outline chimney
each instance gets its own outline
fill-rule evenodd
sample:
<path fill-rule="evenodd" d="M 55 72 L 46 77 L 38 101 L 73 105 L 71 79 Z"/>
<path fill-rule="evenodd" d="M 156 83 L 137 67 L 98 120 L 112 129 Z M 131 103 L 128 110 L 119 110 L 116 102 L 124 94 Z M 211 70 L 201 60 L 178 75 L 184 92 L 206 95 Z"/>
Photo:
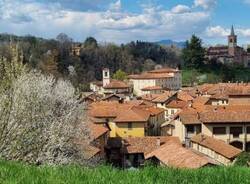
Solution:
<path fill-rule="evenodd" d="M 161 145 L 161 141 L 160 138 L 157 138 L 157 143 L 156 141 L 157 147 L 158 149 Z"/>
<path fill-rule="evenodd" d="M 102 72 L 103 72 L 103 87 L 108 85 L 109 83 L 110 85 L 110 72 L 108 68 L 104 68 Z"/>

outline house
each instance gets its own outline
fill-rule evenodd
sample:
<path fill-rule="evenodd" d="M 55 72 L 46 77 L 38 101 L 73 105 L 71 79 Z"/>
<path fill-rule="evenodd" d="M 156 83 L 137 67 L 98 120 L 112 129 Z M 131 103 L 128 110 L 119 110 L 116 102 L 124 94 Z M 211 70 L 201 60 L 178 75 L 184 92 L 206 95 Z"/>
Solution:
<path fill-rule="evenodd" d="M 242 150 L 250 151 L 250 111 L 249 106 L 232 106 L 220 109 L 216 109 L 210 110 L 203 112 L 200 113 L 200 119 L 202 123 L 202 133 L 219 139 Z"/>
<path fill-rule="evenodd" d="M 147 155 L 156 149 L 158 149 L 161 145 L 168 144 L 171 142 L 175 142 L 176 144 L 180 144 L 178 138 L 172 137 L 156 137 L 151 136 L 147 137 L 135 137 L 121 138 L 123 139 L 118 138 L 114 138 L 110 139 L 107 146 L 108 150 L 108 155 L 109 161 L 113 164 L 119 165 L 125 168 L 135 167 L 139 167 L 144 165 L 146 155 Z"/>
<path fill-rule="evenodd" d="M 90 83 L 90 87 L 91 91 L 95 92 L 96 93 L 104 95 L 115 94 L 124 94 L 129 95 L 131 91 L 130 87 L 126 82 L 118 80 L 111 79 L 110 76 L 110 72 L 108 68 L 104 68 L 102 72 L 103 74 L 103 81 L 98 81 L 92 82 Z"/>
<path fill-rule="evenodd" d="M 142 74 L 135 75 L 131 75 L 129 76 L 129 80 L 133 87 L 133 91 L 135 95 L 140 96 L 147 94 L 153 94 L 158 93 L 163 90 L 178 90 L 182 87 L 181 71 L 177 69 L 167 68 L 161 68 L 163 69 L 158 69 L 142 73 Z"/>
<path fill-rule="evenodd" d="M 101 100 L 106 101 L 116 101 L 122 103 L 123 103 L 126 97 L 124 96 L 126 95 L 120 94 L 111 94 L 106 96 Z"/>
<path fill-rule="evenodd" d="M 163 145 L 151 152 L 151 153 L 147 154 L 145 158 L 148 160 L 152 160 L 160 165 L 169 167 L 178 168 L 183 168 L 196 169 L 208 166 L 218 165 L 215 161 L 210 158 L 195 152 L 190 149 L 184 148 L 181 144 L 177 144 L 174 142 L 170 142 L 168 143 Z"/>
<path fill-rule="evenodd" d="M 188 145 L 189 145 L 190 140 L 192 137 L 193 136 L 200 133 L 201 131 L 201 122 L 199 119 L 198 111 L 197 110 L 190 107 L 188 108 L 182 110 L 182 111 L 175 115 L 175 117 L 169 122 L 167 122 L 161 125 L 161 135 L 164 136 L 168 135 L 169 136 L 177 136 L 183 144 Z"/>
<path fill-rule="evenodd" d="M 236 157 L 242 152 L 241 150 L 236 148 L 233 146 L 227 144 L 223 141 L 203 134 L 199 134 L 191 138 L 191 148 L 212 158 L 223 165 L 228 165 L 232 164 Z"/>
<path fill-rule="evenodd" d="M 105 149 L 105 145 L 106 145 L 108 140 L 109 134 L 110 129 L 104 124 L 97 124 L 93 122 L 90 123 L 91 139 L 90 145 L 95 147 L 99 149 L 98 156 L 100 158 L 105 158 L 106 156 Z"/>
<path fill-rule="evenodd" d="M 95 93 L 91 93 L 93 92 L 89 93 L 81 93 L 80 98 L 80 102 L 83 103 L 83 102 L 87 104 L 90 104 L 97 101 L 101 100 L 101 96 Z"/>
<path fill-rule="evenodd" d="M 190 146 L 190 141 L 192 137 L 200 133 L 219 139 L 242 150 L 250 151 L 250 105 L 228 105 L 222 106 L 202 105 L 192 104 L 192 107 L 188 107 L 184 109 L 180 112 L 176 114 L 172 121 L 165 123 L 161 125 L 161 129 L 162 135 L 169 135 L 176 136 L 180 138 L 181 142 L 187 146 Z"/>
<path fill-rule="evenodd" d="M 165 110 L 165 118 L 167 121 L 168 117 L 168 109 L 166 107 L 166 102 L 167 104 L 169 100 L 175 93 L 176 95 L 176 92 L 168 91 L 163 92 L 165 93 L 157 94 L 150 94 L 142 95 L 141 98 L 143 100 L 149 102 L 153 104 L 155 104 L 156 107 L 161 108 Z"/>
<path fill-rule="evenodd" d="M 130 101 L 122 103 L 111 101 L 113 102 L 108 102 L 100 101 L 102 102 L 93 103 L 89 108 L 89 114 L 90 116 L 100 120 L 108 124 L 109 128 L 111 129 L 110 133 L 110 137 L 143 137 L 149 135 L 155 135 L 160 134 L 160 129 L 161 123 L 164 123 L 164 112 L 163 110 L 146 104 L 141 101 Z"/>

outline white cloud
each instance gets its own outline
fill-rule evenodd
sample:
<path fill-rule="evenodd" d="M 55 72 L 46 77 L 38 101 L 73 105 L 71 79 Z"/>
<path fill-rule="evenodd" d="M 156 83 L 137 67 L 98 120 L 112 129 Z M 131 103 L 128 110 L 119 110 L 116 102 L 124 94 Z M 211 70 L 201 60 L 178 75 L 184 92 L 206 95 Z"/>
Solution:
<path fill-rule="evenodd" d="M 203 33 L 210 21 L 210 13 L 206 11 L 192 11 L 183 5 L 179 5 L 169 10 L 165 10 L 159 7 L 152 6 L 144 7 L 141 13 L 131 13 L 121 11 L 120 0 L 111 5 L 117 4 L 115 11 L 110 9 L 106 11 L 78 11 L 65 9 L 58 3 L 50 3 L 48 4 L 32 2 L 21 3 L 15 0 L 8 0 L 9 3 L 5 3 L 0 8 L 0 12 L 2 19 L 0 17 L 0 32 L 9 32 L 20 35 L 31 34 L 38 36 L 49 38 L 53 38 L 62 31 L 77 40 L 82 41 L 88 36 L 93 36 L 102 41 L 109 41 L 118 43 L 131 41 L 132 40 L 141 40 L 154 41 L 168 38 L 176 40 L 184 40 L 189 38 L 191 34 L 195 33 L 199 35 Z"/>
<path fill-rule="evenodd" d="M 208 27 L 205 32 L 205 34 L 207 37 L 216 38 L 224 38 L 230 34 L 231 29 L 227 28 L 224 28 L 220 26 L 216 26 L 212 27 Z M 244 38 L 242 39 L 250 37 L 250 28 L 237 28 L 236 27 L 235 32 L 238 36 L 240 38 Z"/>
<path fill-rule="evenodd" d="M 176 13 L 186 13 L 191 11 L 190 7 L 189 7 L 185 5 L 178 5 L 174 7 L 171 9 L 171 12 Z"/>
<path fill-rule="evenodd" d="M 228 29 L 224 29 L 223 27 L 219 26 L 215 26 L 213 27 L 208 27 L 205 32 L 207 33 L 205 34 L 209 37 L 214 37 L 212 38 L 217 37 L 217 38 L 220 37 L 225 37 L 229 35 L 230 34 L 230 30 Z"/>
<path fill-rule="evenodd" d="M 194 0 L 194 7 L 201 7 L 205 9 L 206 10 L 212 9 L 212 8 L 216 6 L 217 0 Z"/>

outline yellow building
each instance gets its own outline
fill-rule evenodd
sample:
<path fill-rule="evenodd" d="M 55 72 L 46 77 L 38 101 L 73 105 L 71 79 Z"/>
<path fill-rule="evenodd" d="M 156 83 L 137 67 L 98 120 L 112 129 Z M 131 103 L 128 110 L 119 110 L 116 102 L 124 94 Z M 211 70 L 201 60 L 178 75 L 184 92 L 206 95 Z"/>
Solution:
<path fill-rule="evenodd" d="M 113 102 L 100 102 L 91 104 L 90 116 L 96 118 L 96 122 L 102 123 L 106 123 L 110 129 L 110 137 L 143 137 L 148 135 L 153 136 L 160 135 L 160 127 L 163 122 L 164 124 L 164 110 L 154 107 L 145 105 L 142 101 L 131 101 L 123 103 Z"/>

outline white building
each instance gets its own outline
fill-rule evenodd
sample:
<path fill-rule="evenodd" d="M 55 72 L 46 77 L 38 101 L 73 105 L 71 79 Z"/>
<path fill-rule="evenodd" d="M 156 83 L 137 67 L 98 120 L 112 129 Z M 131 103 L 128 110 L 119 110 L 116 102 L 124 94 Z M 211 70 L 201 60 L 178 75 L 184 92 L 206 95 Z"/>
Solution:
<path fill-rule="evenodd" d="M 144 89 L 153 89 L 172 90 L 179 90 L 182 86 L 182 80 L 181 71 L 177 69 L 167 68 L 161 68 L 163 69 L 159 69 L 150 71 L 137 75 L 131 75 L 129 76 L 130 82 L 133 86 L 133 90 L 135 95 L 140 96 L 146 94 L 148 94 L 148 90 L 146 93 Z"/>

